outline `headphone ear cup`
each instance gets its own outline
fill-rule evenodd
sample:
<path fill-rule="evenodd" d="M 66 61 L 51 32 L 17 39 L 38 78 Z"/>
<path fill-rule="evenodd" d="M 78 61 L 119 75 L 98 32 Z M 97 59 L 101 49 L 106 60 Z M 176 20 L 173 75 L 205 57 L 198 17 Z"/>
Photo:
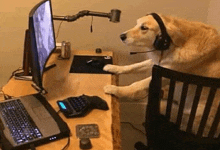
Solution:
<path fill-rule="evenodd" d="M 157 35 L 154 43 L 154 46 L 156 50 L 165 50 L 169 48 L 170 44 L 170 39 L 168 38 L 166 38 L 161 35 Z"/>
<path fill-rule="evenodd" d="M 157 35 L 155 41 L 154 42 L 154 46 L 156 50 L 161 50 L 161 46 L 163 41 L 162 40 L 162 36 L 161 35 Z"/>

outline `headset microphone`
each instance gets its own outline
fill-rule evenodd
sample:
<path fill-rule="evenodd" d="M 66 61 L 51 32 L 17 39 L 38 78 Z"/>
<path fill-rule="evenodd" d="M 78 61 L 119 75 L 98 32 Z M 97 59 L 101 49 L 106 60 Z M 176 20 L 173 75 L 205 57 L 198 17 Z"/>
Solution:
<path fill-rule="evenodd" d="M 156 49 L 154 50 L 147 51 L 135 52 L 130 52 L 130 55 L 141 53 L 144 53 L 156 51 Z"/>

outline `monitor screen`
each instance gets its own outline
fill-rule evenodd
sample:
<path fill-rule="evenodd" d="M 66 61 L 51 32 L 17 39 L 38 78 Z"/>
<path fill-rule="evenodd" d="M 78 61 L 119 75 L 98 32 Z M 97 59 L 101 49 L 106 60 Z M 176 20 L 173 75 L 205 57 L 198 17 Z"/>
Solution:
<path fill-rule="evenodd" d="M 29 28 L 31 40 L 31 59 L 32 65 L 31 65 L 33 80 L 38 87 L 42 88 L 42 78 L 45 67 L 45 65 L 50 55 L 55 48 L 56 46 L 54 33 L 54 29 L 52 16 L 51 1 L 49 0 L 44 0 L 35 6 L 31 11 L 29 15 Z"/>

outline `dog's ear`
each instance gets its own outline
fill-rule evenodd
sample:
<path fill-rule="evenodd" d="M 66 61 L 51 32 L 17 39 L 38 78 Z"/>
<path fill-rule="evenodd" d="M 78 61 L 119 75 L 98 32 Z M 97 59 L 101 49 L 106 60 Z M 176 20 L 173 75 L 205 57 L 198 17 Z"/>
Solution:
<path fill-rule="evenodd" d="M 184 45 L 187 39 L 186 38 L 182 32 L 181 32 L 179 28 L 171 23 L 170 23 L 166 25 L 167 32 L 171 38 L 172 41 L 174 45 L 180 47 Z"/>

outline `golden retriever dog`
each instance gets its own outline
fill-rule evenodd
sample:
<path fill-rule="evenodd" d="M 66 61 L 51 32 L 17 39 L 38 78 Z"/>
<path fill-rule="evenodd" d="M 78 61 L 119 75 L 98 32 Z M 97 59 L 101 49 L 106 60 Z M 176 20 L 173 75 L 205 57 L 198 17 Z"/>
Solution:
<path fill-rule="evenodd" d="M 123 43 L 134 46 L 145 47 L 147 51 L 152 51 L 147 53 L 148 59 L 142 62 L 134 64 L 124 66 L 112 65 L 106 65 L 103 69 L 106 71 L 111 72 L 117 74 L 123 74 L 140 72 L 145 71 L 148 76 L 147 78 L 140 81 L 135 82 L 127 86 L 123 86 L 107 85 L 103 88 L 105 93 L 114 95 L 119 98 L 124 97 L 137 100 L 138 99 L 142 99 L 147 97 L 148 93 L 149 84 L 151 80 L 151 72 L 153 64 L 158 64 L 163 67 L 182 72 L 205 76 L 210 77 L 220 77 L 220 37 L 216 29 L 209 25 L 199 22 L 195 22 L 170 16 L 152 13 L 141 18 L 137 20 L 137 25 L 131 29 L 125 32 L 120 36 Z M 164 85 L 166 85 L 166 81 Z M 218 103 L 219 101 L 215 102 Z"/>

